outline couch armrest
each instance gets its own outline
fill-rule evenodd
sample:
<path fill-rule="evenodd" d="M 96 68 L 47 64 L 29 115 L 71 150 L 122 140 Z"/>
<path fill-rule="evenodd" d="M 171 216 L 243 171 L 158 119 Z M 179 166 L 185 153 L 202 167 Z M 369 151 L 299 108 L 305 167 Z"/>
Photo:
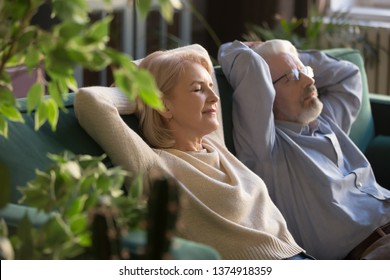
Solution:
<path fill-rule="evenodd" d="M 369 96 L 370 101 L 371 105 L 372 113 L 374 121 L 375 133 L 377 135 L 389 135 L 390 137 L 390 127 L 387 122 L 390 118 L 390 96 L 388 96 L 377 94 L 372 94 L 372 92 Z"/>
<path fill-rule="evenodd" d="M 177 237 L 173 237 L 171 246 L 170 251 L 171 256 L 176 260 L 219 260 L 220 256 L 218 252 L 210 246 Z M 137 258 L 137 253 L 146 251 L 147 233 L 142 230 L 132 230 L 127 233 L 121 240 L 122 246 L 129 249 L 130 253 Z"/>
<path fill-rule="evenodd" d="M 369 144 L 365 154 L 372 167 L 375 176 L 378 183 L 382 186 L 390 190 L 390 174 L 388 171 L 388 167 L 390 164 L 390 136 L 382 135 L 377 135 Z"/>
<path fill-rule="evenodd" d="M 38 211 L 36 208 L 10 203 L 5 206 L 5 207 L 0 209 L 0 218 L 3 218 L 8 226 L 15 227 L 15 229 L 26 214 L 31 223 L 34 227 L 38 227 L 42 225 L 47 222 L 50 217 L 51 216 L 41 211 Z"/>
<path fill-rule="evenodd" d="M 370 94 L 369 96 L 375 130 L 375 137 L 370 142 L 366 150 L 365 154 L 371 165 L 378 183 L 384 187 L 390 190 L 390 174 L 388 171 L 388 167 L 390 164 L 390 128 L 387 123 L 390 118 L 390 96 L 386 96 L 377 94 Z"/>

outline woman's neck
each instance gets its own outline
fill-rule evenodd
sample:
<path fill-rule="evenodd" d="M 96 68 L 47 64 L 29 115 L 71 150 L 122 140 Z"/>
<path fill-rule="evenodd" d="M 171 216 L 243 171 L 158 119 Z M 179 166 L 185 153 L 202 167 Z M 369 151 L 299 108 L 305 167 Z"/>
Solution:
<path fill-rule="evenodd" d="M 183 151 L 199 151 L 204 149 L 202 143 L 202 139 L 198 139 L 200 140 L 192 141 L 187 140 L 185 141 L 181 140 L 176 140 L 175 143 L 172 148 Z"/>

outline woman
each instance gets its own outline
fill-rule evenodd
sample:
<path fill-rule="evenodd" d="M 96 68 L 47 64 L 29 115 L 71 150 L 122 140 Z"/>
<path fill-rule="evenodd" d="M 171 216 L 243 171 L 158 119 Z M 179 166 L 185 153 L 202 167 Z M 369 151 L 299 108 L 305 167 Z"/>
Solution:
<path fill-rule="evenodd" d="M 198 45 L 186 47 L 170 51 L 159 51 L 151 54 L 141 61 L 139 67 L 148 70 L 155 77 L 157 85 L 161 92 L 161 98 L 165 108 L 159 112 L 138 101 L 135 111 L 140 121 L 140 127 L 147 144 L 121 120 L 120 114 L 132 113 L 134 106 L 126 98 L 114 90 L 109 94 L 80 90 L 76 96 L 75 107 L 80 123 L 86 130 L 102 147 L 114 163 L 132 172 L 145 172 L 156 166 L 161 167 L 179 181 L 181 188 L 182 205 L 177 235 L 184 238 L 209 245 L 218 250 L 223 259 L 306 259 L 302 249 L 297 245 L 288 230 L 284 219 L 270 199 L 264 182 L 227 151 L 216 132 L 219 126 L 217 114 L 219 97 L 213 90 L 212 65 L 206 51 Z"/>

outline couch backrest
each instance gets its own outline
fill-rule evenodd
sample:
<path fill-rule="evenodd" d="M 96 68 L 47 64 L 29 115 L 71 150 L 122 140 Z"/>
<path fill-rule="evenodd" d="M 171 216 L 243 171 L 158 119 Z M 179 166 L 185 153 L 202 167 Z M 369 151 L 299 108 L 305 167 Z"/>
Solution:
<path fill-rule="evenodd" d="M 363 96 L 362 107 L 357 118 L 352 127 L 350 134 L 351 138 L 361 151 L 365 152 L 369 142 L 374 137 L 374 128 L 373 121 L 369 99 L 369 93 L 366 73 L 365 71 L 363 58 L 358 50 L 346 48 L 338 48 L 334 49 L 325 50 L 326 53 L 339 59 L 346 60 L 352 62 L 358 66 L 362 74 L 363 92 Z M 233 139 L 232 105 L 233 99 L 233 90 L 231 86 L 224 75 L 220 66 L 215 66 L 215 72 L 219 89 L 221 100 L 225 142 L 229 150 L 234 154 L 235 154 Z"/>
<path fill-rule="evenodd" d="M 45 170 L 50 166 L 51 162 L 47 155 L 49 153 L 59 153 L 65 150 L 69 150 L 76 154 L 102 155 L 103 151 L 99 146 L 80 126 L 74 112 L 73 105 L 74 95 L 72 92 L 65 104 L 67 112 L 60 112 L 58 124 L 55 132 L 53 132 L 48 124 L 43 125 L 38 131 L 34 131 L 34 113 L 27 114 L 26 98 L 19 99 L 20 105 L 20 110 L 25 120 L 25 124 L 9 122 L 9 138 L 7 139 L 0 137 L 0 174 L 9 173 L 11 189 L 11 197 L 10 202 L 15 203 L 20 198 L 20 194 L 16 187 L 23 186 L 29 181 L 34 178 L 36 169 Z M 334 49 L 326 51 L 337 58 L 349 60 L 353 62 L 359 66 L 362 72 L 364 90 L 363 107 L 352 129 L 350 136 L 363 152 L 365 151 L 368 142 L 373 136 L 374 130 L 369 101 L 367 83 L 362 57 L 358 51 L 350 49 Z M 233 128 L 232 115 L 232 97 L 233 89 L 227 81 L 220 67 L 216 65 L 215 72 L 221 97 L 225 143 L 230 151 L 235 154 L 232 132 Z M 134 115 L 123 116 L 126 123 L 128 123 L 134 130 L 138 131 L 138 122 Z M 111 165 L 108 158 L 106 164 Z"/>
<path fill-rule="evenodd" d="M 370 141 L 375 135 L 374 126 L 371 107 L 369 97 L 369 91 L 367 77 L 364 65 L 364 61 L 362 55 L 357 49 L 339 48 L 332 49 L 326 50 L 327 53 L 339 59 L 349 61 L 355 64 L 359 67 L 361 74 L 362 78 L 363 96 L 361 109 L 358 116 L 353 125 L 349 134 L 350 137 L 363 153 L 365 152 Z"/>
<path fill-rule="evenodd" d="M 20 186 L 25 186 L 27 182 L 35 178 L 35 170 L 38 169 L 44 171 L 52 164 L 51 160 L 47 157 L 48 153 L 58 154 L 66 150 L 73 152 L 75 154 L 87 154 L 95 156 L 103 154 L 103 151 L 97 143 L 89 136 L 79 124 L 73 109 L 74 93 L 70 93 L 65 103 L 66 112 L 60 111 L 58 123 L 55 131 L 53 131 L 48 123 L 44 124 L 38 131 L 34 131 L 34 122 L 35 112 L 27 114 L 27 98 L 19 98 L 20 110 L 25 120 L 25 124 L 9 122 L 9 138 L 0 137 L 0 174 L 8 173 L 10 178 L 10 185 L 11 189 L 10 202 L 16 203 L 21 196 L 20 192 L 16 188 Z M 134 115 L 122 116 L 127 124 L 137 131 L 138 129 L 138 123 Z M 104 162 L 108 166 L 112 165 L 108 157 Z"/>
<path fill-rule="evenodd" d="M 93 155 L 98 155 L 102 154 L 102 150 L 84 131 L 79 125 L 73 110 L 73 94 L 70 95 L 65 105 L 67 112 L 60 112 L 58 124 L 55 132 L 52 131 L 50 125 L 46 124 L 41 127 L 38 131 L 34 131 L 34 119 L 35 113 L 27 114 L 25 98 L 19 99 L 20 105 L 20 110 L 25 120 L 25 124 L 9 122 L 9 135 L 8 140 L 0 136 L 0 162 L 3 168 L 8 168 L 5 172 L 9 172 L 11 189 L 11 202 L 16 202 L 20 197 L 20 193 L 15 189 L 19 186 L 24 186 L 27 182 L 35 177 L 35 169 L 46 170 L 52 162 L 47 156 L 48 153 L 59 153 L 65 150 L 69 150 L 75 153 L 87 153 Z"/>

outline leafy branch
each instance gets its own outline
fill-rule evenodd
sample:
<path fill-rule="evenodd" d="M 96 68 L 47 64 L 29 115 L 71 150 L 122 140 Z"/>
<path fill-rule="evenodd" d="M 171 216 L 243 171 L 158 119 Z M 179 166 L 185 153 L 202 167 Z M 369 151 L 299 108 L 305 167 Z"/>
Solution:
<path fill-rule="evenodd" d="M 329 16 L 322 14 L 315 7 L 309 10 L 309 15 L 305 18 L 293 18 L 289 20 L 277 15 L 277 23 L 273 28 L 264 23 L 262 26 L 247 24 L 247 33 L 243 35 L 244 40 L 251 41 L 255 41 L 260 40 L 264 41 L 277 38 L 291 41 L 298 49 L 314 49 L 344 47 L 355 47 L 361 45 L 364 51 L 365 61 L 375 61 L 379 51 L 374 45 L 374 43 L 369 41 L 364 34 L 362 27 L 352 24 L 347 12 L 335 12 Z"/>
<path fill-rule="evenodd" d="M 13 93 L 12 80 L 6 68 L 18 65 L 25 65 L 30 72 L 42 65 L 48 80 L 43 80 L 43 75 L 29 90 L 27 94 L 28 112 L 36 111 L 35 118 L 35 129 L 38 130 L 45 122 L 49 122 L 53 130 L 55 130 L 60 110 L 65 111 L 64 102 L 69 91 L 77 91 L 78 85 L 73 73 L 76 67 L 97 71 L 110 67 L 113 72 L 115 83 L 129 98 L 133 99 L 138 95 L 149 105 L 156 108 L 160 108 L 161 104 L 158 91 L 153 78 L 148 72 L 140 70 L 131 62 L 133 58 L 108 46 L 110 36 L 109 27 L 112 20 L 112 12 L 110 8 L 111 0 L 104 0 L 107 7 L 107 16 L 91 24 L 88 13 L 89 9 L 86 0 L 15 0 L 15 1 L 0 1 L 0 29 L 2 36 L 0 40 L 0 135 L 8 138 L 8 121 L 25 122 L 18 110 L 18 103 Z M 53 15 L 59 22 L 48 31 L 31 24 L 31 19 L 45 3 L 50 3 Z M 180 8 L 181 1 L 167 0 L 159 0 L 160 9 L 164 17 L 169 23 L 172 19 L 174 8 Z M 141 14 L 145 16 L 152 6 L 152 0 L 138 0 L 135 4 Z M 46 94 L 50 98 L 43 98 Z"/>
<path fill-rule="evenodd" d="M 28 217 L 26 217 L 20 221 L 16 234 L 10 237 L 15 253 L 15 259 L 65 259 L 74 258 L 87 253 L 92 246 L 91 215 L 97 209 L 117 209 L 117 226 L 125 231 L 138 228 L 146 212 L 146 202 L 142 196 L 142 182 L 139 175 L 135 176 L 129 194 L 125 195 L 122 188 L 125 177 L 131 175 L 117 167 L 107 168 L 102 162 L 106 155 L 95 157 L 87 155 L 75 155 L 69 152 L 65 152 L 60 155 L 48 155 L 55 162 L 47 171 L 41 171 L 37 170 L 35 178 L 19 189 L 23 195 L 20 202 L 45 213 L 49 218 L 38 228 L 33 227 Z"/>

